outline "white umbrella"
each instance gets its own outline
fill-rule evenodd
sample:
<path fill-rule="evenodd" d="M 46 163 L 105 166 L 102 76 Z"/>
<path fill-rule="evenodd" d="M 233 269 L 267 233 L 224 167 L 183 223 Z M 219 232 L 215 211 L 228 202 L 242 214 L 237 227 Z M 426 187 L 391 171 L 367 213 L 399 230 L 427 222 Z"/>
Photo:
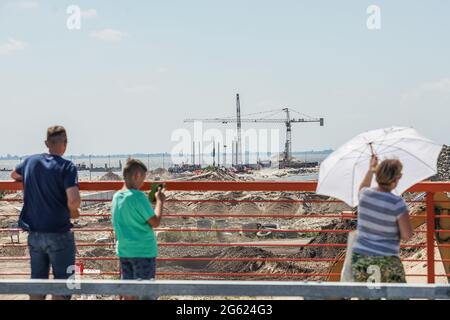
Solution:
<path fill-rule="evenodd" d="M 442 146 L 420 135 L 415 129 L 404 127 L 391 127 L 362 133 L 351 140 L 334 152 L 321 163 L 318 186 L 316 192 L 323 195 L 327 195 L 341 200 L 353 207 L 358 205 L 358 196 L 360 184 L 368 170 L 372 153 L 376 154 L 380 162 L 386 159 L 399 159 L 403 165 L 403 175 L 397 187 L 393 192 L 399 195 L 418 182 L 437 174 L 437 162 Z M 376 185 L 375 179 L 373 179 L 372 186 Z"/>

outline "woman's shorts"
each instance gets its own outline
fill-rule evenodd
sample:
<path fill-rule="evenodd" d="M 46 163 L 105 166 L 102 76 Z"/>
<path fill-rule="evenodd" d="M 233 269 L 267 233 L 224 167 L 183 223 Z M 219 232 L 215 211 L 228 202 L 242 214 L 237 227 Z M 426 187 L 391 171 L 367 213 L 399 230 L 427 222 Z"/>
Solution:
<path fill-rule="evenodd" d="M 352 253 L 352 274 L 354 282 L 392 283 L 406 283 L 404 268 L 398 256 L 369 256 L 361 255 L 357 253 Z"/>

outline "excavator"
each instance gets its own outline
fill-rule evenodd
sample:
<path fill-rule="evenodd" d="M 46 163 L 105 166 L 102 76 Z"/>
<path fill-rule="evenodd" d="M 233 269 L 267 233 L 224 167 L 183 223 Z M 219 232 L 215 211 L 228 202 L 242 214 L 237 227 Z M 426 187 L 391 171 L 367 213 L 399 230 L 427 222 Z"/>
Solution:
<path fill-rule="evenodd" d="M 435 230 L 450 230 L 450 198 L 448 193 L 439 192 L 434 194 L 434 201 L 436 218 L 435 221 Z M 338 261 L 334 262 L 328 270 L 328 274 L 327 281 L 335 282 L 339 282 L 341 277 L 340 277 L 344 262 L 345 256 L 345 250 L 337 258 Z M 420 210 L 416 210 L 411 213 L 410 219 L 414 230 L 418 228 L 426 223 L 426 209 L 422 206 Z M 446 274 L 450 274 L 450 246 L 446 247 L 438 246 L 440 254 Z M 438 245 L 443 244 L 450 244 L 450 233 L 435 232 L 435 238 Z M 447 278 L 450 283 L 450 277 L 447 277 Z"/>

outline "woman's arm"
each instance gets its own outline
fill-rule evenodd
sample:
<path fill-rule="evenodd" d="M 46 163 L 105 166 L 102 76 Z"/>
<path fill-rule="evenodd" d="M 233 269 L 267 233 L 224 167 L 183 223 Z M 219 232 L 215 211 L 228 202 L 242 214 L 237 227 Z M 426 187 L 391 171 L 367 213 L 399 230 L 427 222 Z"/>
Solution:
<path fill-rule="evenodd" d="M 373 154 L 370 162 L 370 166 L 369 169 L 360 186 L 359 191 L 366 187 L 369 188 L 371 185 L 373 177 L 373 175 L 378 164 L 378 158 L 374 155 Z"/>
<path fill-rule="evenodd" d="M 413 235 L 413 229 L 410 221 L 409 214 L 410 213 L 406 212 L 405 213 L 398 217 L 398 223 L 400 231 L 401 240 L 407 241 L 410 240 Z"/>

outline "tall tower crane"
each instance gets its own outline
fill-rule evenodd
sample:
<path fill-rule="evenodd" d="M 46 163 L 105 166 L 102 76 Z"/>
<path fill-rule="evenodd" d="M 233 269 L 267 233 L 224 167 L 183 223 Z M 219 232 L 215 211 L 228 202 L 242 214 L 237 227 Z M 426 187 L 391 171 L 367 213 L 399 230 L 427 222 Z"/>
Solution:
<path fill-rule="evenodd" d="M 292 109 L 286 108 L 264 112 L 260 112 L 248 115 L 246 116 L 255 115 L 270 114 L 269 116 L 261 118 L 253 118 L 255 119 L 247 118 L 241 119 L 240 114 L 240 108 L 239 95 L 237 95 L 237 114 L 236 118 L 231 117 L 227 118 L 194 119 L 185 119 L 184 122 L 192 122 L 201 121 L 205 123 L 221 123 L 225 124 L 232 123 L 237 123 L 238 139 L 237 153 L 240 154 L 241 148 L 240 144 L 241 140 L 241 123 L 284 123 L 286 127 L 286 139 L 284 148 L 283 161 L 287 162 L 292 159 L 292 123 L 308 123 L 313 122 L 320 123 L 320 126 L 324 126 L 324 118 L 313 118 L 303 115 Z M 269 118 L 283 112 L 285 113 L 285 118 Z M 296 113 L 302 115 L 302 118 L 291 118 L 291 113 Z M 239 154 L 237 159 L 241 159 Z"/>

